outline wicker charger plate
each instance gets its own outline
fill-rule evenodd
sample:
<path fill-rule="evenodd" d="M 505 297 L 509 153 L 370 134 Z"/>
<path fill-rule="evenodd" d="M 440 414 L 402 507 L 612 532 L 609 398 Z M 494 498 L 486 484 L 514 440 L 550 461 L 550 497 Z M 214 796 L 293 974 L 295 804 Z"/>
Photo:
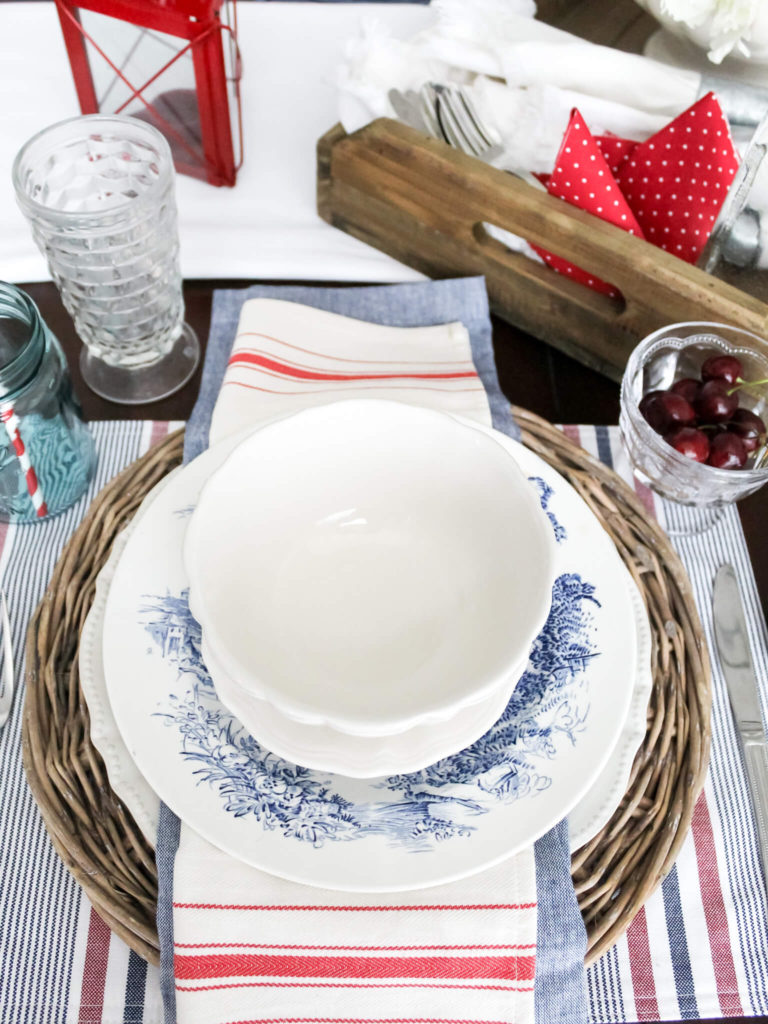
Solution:
<path fill-rule="evenodd" d="M 588 963 L 615 943 L 672 866 L 689 827 L 695 803 L 703 785 L 709 756 L 711 693 L 708 657 L 687 574 L 667 539 L 626 484 L 544 420 L 515 407 L 525 444 L 547 461 L 575 487 L 608 531 L 646 602 L 653 640 L 653 682 L 645 739 L 636 756 L 625 796 L 607 826 L 572 858 L 572 875 L 588 935 Z M 49 586 L 31 621 L 27 637 L 27 684 L 23 724 L 23 752 L 26 775 L 56 850 L 106 923 L 138 953 L 155 964 L 160 955 L 155 920 L 157 880 L 153 853 L 127 809 L 111 789 L 101 757 L 91 743 L 88 709 L 79 686 L 77 660 L 80 631 L 93 599 L 96 578 L 109 555 L 115 537 L 133 515 L 147 492 L 182 460 L 183 433 L 177 431 L 129 467 L 100 492 L 57 563 Z"/>

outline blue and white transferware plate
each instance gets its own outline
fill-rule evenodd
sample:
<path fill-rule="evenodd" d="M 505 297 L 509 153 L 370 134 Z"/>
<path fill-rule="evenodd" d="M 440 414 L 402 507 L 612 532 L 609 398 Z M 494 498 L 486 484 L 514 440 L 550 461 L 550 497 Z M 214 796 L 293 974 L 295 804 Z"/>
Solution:
<path fill-rule="evenodd" d="M 110 703 L 127 750 L 158 796 L 190 827 L 228 853 L 267 872 L 307 884 L 352 891 L 382 892 L 404 890 L 448 882 L 488 867 L 526 847 L 571 811 L 601 774 L 621 733 L 633 688 L 638 645 L 637 618 L 630 595 L 633 584 L 610 539 L 577 493 L 540 458 L 505 436 L 494 432 L 536 487 L 557 539 L 557 573 L 550 616 L 532 648 L 529 664 L 500 720 L 482 737 L 466 749 L 416 773 L 375 779 L 353 779 L 298 767 L 261 747 L 219 701 L 200 655 L 200 629 L 189 611 L 182 553 L 185 527 L 202 486 L 240 438 L 227 439 L 188 465 L 156 496 L 127 542 L 108 594 L 103 635 L 104 666 Z"/>

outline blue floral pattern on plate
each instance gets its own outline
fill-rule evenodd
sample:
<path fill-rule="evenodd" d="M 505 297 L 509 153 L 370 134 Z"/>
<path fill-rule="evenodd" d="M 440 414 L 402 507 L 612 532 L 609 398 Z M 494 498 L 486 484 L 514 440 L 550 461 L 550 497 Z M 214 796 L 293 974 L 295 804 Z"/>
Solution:
<path fill-rule="evenodd" d="M 219 703 L 200 655 L 201 629 L 189 610 L 186 594 L 149 597 L 139 612 L 152 639 L 181 676 L 194 677 L 194 685 L 183 694 L 173 695 L 169 706 L 160 713 L 179 731 L 181 756 L 191 764 L 199 782 L 216 787 L 227 811 L 237 817 L 253 815 L 266 828 L 321 847 L 324 843 L 382 835 L 390 844 L 422 851 L 434 848 L 434 843 L 474 834 L 471 818 L 486 813 L 489 799 L 507 803 L 535 795 L 551 786 L 545 763 L 554 757 L 562 743 L 576 744 L 589 710 L 586 668 L 595 655 L 591 606 L 598 605 L 592 585 L 573 573 L 560 576 L 554 584 L 551 614 L 532 648 L 529 664 L 502 716 L 484 736 L 462 751 L 415 773 L 388 777 L 374 784 L 383 795 L 380 801 L 353 802 L 336 791 L 337 777 L 294 765 L 266 751 Z"/>
<path fill-rule="evenodd" d="M 550 501 L 554 494 L 554 490 L 541 476 L 529 476 L 528 479 L 537 489 L 541 506 L 543 510 L 546 514 L 552 526 L 556 542 L 561 545 L 567 538 L 567 532 L 565 528 L 559 521 L 555 515 L 549 508 Z"/>

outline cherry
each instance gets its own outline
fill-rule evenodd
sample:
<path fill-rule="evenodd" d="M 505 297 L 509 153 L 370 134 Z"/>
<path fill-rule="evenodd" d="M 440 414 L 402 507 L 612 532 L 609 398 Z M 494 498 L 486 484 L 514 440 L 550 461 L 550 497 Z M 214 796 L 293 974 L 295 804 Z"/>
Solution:
<path fill-rule="evenodd" d="M 714 352 L 701 365 L 701 380 L 688 377 L 679 379 L 668 388 L 649 392 L 639 401 L 639 411 L 654 431 L 662 436 L 665 442 L 687 458 L 719 468 L 734 469 L 745 467 L 749 457 L 768 443 L 768 427 L 763 419 L 748 408 L 739 406 L 739 393 L 743 387 L 768 384 L 768 380 L 748 382 L 742 378 L 743 364 L 735 356 Z"/>
<path fill-rule="evenodd" d="M 706 462 L 710 452 L 710 440 L 704 432 L 698 429 L 686 426 L 678 428 L 663 436 L 665 441 L 682 454 L 700 463 Z"/>
<path fill-rule="evenodd" d="M 715 355 L 708 358 L 701 367 L 701 376 L 703 381 L 721 379 L 732 385 L 737 383 L 742 374 L 742 365 L 737 357 L 729 355 Z"/>
<path fill-rule="evenodd" d="M 728 431 L 717 435 L 712 439 L 709 456 L 706 462 L 711 466 L 722 469 L 735 469 L 744 467 L 747 457 L 747 451 L 741 439 L 735 434 Z"/>
<path fill-rule="evenodd" d="M 680 395 L 689 402 L 693 403 L 702 385 L 701 381 L 690 378 L 683 378 L 674 383 L 670 390 L 674 393 Z"/>
<path fill-rule="evenodd" d="M 694 408 L 699 420 L 708 423 L 718 423 L 728 421 L 738 407 L 738 396 L 728 393 L 728 383 L 723 379 L 716 378 L 708 380 L 703 384 L 694 404 Z"/>
<path fill-rule="evenodd" d="M 663 390 L 656 389 L 648 392 L 643 395 L 639 403 L 638 407 L 642 415 L 644 415 L 644 409 L 656 398 L 667 393 Z"/>
<path fill-rule="evenodd" d="M 654 431 L 661 434 L 668 433 L 673 427 L 690 426 L 694 424 L 696 417 L 694 407 L 685 398 L 671 392 L 655 391 L 647 394 L 640 403 L 639 408 L 641 413 Z"/>
<path fill-rule="evenodd" d="M 765 441 L 766 432 L 766 426 L 763 420 L 753 412 L 745 408 L 737 408 L 727 425 L 727 429 L 741 439 L 748 454 L 754 451 Z"/>

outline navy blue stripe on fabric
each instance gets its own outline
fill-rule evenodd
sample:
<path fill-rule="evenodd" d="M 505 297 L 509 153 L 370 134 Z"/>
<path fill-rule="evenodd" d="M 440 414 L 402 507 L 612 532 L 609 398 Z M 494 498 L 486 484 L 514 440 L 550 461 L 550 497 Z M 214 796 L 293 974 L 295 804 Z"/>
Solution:
<path fill-rule="evenodd" d="M 613 460 L 611 448 L 609 430 L 607 426 L 598 426 L 595 428 L 598 456 L 600 461 L 610 468 L 613 468 Z"/>
<path fill-rule="evenodd" d="M 675 865 L 662 884 L 663 901 L 670 946 L 673 953 L 672 965 L 679 1010 L 682 1019 L 696 1019 L 700 1017 L 694 992 L 694 983 L 690 960 L 688 943 L 682 908 L 677 868 Z"/>
<path fill-rule="evenodd" d="M 610 1007 L 611 1018 L 620 1021 L 627 1020 L 622 995 L 618 957 L 615 945 L 602 957 L 603 975 L 606 998 L 606 1004 Z"/>
<path fill-rule="evenodd" d="M 156 917 L 160 947 L 160 986 L 163 999 L 165 1024 L 176 1024 L 173 921 L 173 883 L 175 859 L 180 839 L 180 820 L 161 800 L 158 827 L 158 839 L 156 847 L 156 861 L 158 872 L 158 900 Z"/>
<path fill-rule="evenodd" d="M 123 1020 L 123 1024 L 141 1024 L 144 1014 L 144 1004 L 148 965 L 146 961 L 131 949 L 129 957 L 126 981 L 125 1002 L 125 1008 Z"/>

